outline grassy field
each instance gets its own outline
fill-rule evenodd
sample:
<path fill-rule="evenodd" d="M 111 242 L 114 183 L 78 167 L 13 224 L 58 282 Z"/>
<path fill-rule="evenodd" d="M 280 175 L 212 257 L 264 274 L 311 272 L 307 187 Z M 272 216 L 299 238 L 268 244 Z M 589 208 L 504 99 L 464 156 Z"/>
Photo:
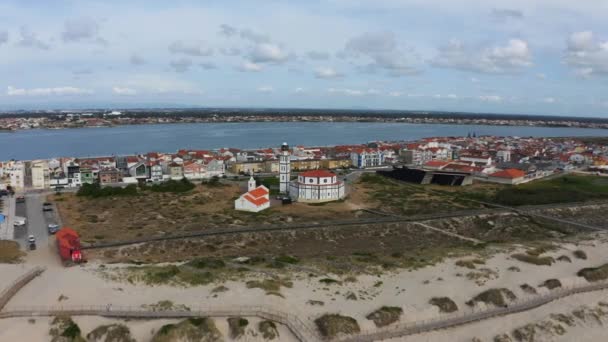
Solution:
<path fill-rule="evenodd" d="M 471 191 L 465 187 L 457 188 L 450 188 L 438 186 L 421 185 L 406 183 L 375 174 L 363 174 L 360 180 L 360 184 L 367 192 L 370 205 L 378 210 L 395 214 L 403 215 L 424 214 L 482 208 L 483 206 L 456 196 L 455 191 Z M 475 191 L 483 191 L 483 186 L 477 186 Z"/>
<path fill-rule="evenodd" d="M 532 182 L 516 186 L 507 187 L 496 192 L 490 199 L 494 202 L 502 204 L 515 206 L 522 205 L 531 205 L 572 202 L 582 202 L 592 200 L 597 200 L 608 199 L 608 178 L 593 176 L 585 176 L 569 175 L 549 180 Z"/>
<path fill-rule="evenodd" d="M 203 230 L 208 228 L 259 225 L 288 224 L 292 222 L 313 222 L 332 219 L 352 219 L 357 209 L 365 204 L 365 199 L 357 197 L 361 204 L 351 200 L 329 203 L 320 210 L 316 207 L 301 203 L 282 206 L 279 201 L 273 201 L 271 208 L 259 213 L 251 213 L 234 210 L 234 201 L 246 190 L 235 183 L 231 183 L 219 186 L 198 185 L 189 191 L 177 193 L 169 192 L 158 192 L 147 189 L 141 189 L 130 195 L 104 196 L 99 197 L 79 196 L 69 193 L 49 196 L 49 200 L 56 203 L 64 224 L 78 231 L 86 243 L 113 241 L 153 236 L 161 236 Z"/>

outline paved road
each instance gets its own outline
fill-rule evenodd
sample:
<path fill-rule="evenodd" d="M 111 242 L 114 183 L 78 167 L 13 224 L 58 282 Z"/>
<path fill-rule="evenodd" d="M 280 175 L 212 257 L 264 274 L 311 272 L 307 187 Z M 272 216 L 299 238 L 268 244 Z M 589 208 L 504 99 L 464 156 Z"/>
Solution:
<path fill-rule="evenodd" d="M 25 249 L 28 247 L 26 242 L 27 238 L 31 233 L 36 239 L 38 249 L 50 245 L 52 239 L 49 239 L 48 228 L 48 224 L 57 222 L 55 215 L 55 210 L 48 212 L 43 212 L 42 207 L 45 200 L 46 194 L 42 193 L 29 193 L 25 195 L 26 200 L 25 203 L 16 203 L 16 216 L 27 217 L 27 222 L 26 227 L 16 228 L 14 234 L 14 239 L 19 242 L 21 246 Z"/>

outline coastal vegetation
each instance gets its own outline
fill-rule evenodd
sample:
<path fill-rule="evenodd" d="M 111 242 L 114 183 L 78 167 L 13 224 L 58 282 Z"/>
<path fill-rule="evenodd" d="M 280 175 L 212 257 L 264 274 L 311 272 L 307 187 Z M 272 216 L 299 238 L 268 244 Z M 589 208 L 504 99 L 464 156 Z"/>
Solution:
<path fill-rule="evenodd" d="M 217 328 L 214 321 L 209 318 L 204 317 L 202 318 L 190 318 L 182 321 L 176 324 L 169 324 L 162 326 L 150 341 L 155 342 L 190 341 L 218 342 L 223 340 L 221 333 Z"/>
<path fill-rule="evenodd" d="M 20 248 L 18 242 L 10 240 L 0 240 L 0 263 L 19 263 L 25 254 Z"/>
<path fill-rule="evenodd" d="M 505 288 L 493 288 L 482 292 L 477 295 L 470 300 L 465 303 L 471 307 L 480 302 L 487 304 L 491 304 L 495 306 L 499 306 L 503 307 L 507 305 L 508 302 L 517 299 L 516 295 L 510 290 Z"/>
<path fill-rule="evenodd" d="M 510 186 L 498 191 L 490 200 L 500 204 L 516 206 L 525 205 L 533 205 L 548 204 L 570 202 L 582 202 L 592 200 L 608 199 L 608 179 L 603 177 L 591 176 L 583 176 L 570 175 L 548 180 L 542 180 L 528 183 L 516 186 Z"/>
<path fill-rule="evenodd" d="M 343 334 L 347 335 L 351 334 L 355 334 L 360 332 L 360 328 L 357 322 L 354 318 L 337 314 L 325 314 L 314 321 L 320 332 L 322 336 L 331 339 L 338 336 Z"/>
<path fill-rule="evenodd" d="M 389 325 L 398 321 L 403 313 L 403 309 L 400 307 L 388 306 L 384 306 L 367 315 L 366 318 L 373 321 L 376 327 L 383 327 Z"/>
<path fill-rule="evenodd" d="M 110 324 L 108 325 L 102 325 L 96 328 L 86 335 L 87 341 L 92 342 L 137 342 L 132 336 L 130 330 L 126 325 L 122 324 Z"/>

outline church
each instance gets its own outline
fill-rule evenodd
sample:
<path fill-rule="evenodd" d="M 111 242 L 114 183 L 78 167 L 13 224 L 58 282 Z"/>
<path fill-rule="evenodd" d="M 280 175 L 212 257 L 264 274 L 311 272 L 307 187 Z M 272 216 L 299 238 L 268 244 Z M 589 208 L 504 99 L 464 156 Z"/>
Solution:
<path fill-rule="evenodd" d="M 317 203 L 335 201 L 345 198 L 345 183 L 339 180 L 336 174 L 325 170 L 314 170 L 300 173 L 295 181 L 291 181 L 290 150 L 287 143 L 283 143 L 280 149 L 279 164 L 280 192 L 287 195 L 293 200 L 297 202 Z"/>
<path fill-rule="evenodd" d="M 303 172 L 299 174 L 297 180 L 291 182 L 290 185 L 289 195 L 293 200 L 298 202 L 317 203 L 333 201 L 339 200 L 345 198 L 345 185 L 343 181 L 338 180 L 338 176 L 331 172 L 324 170 L 313 170 L 311 171 Z"/>
<path fill-rule="evenodd" d="M 237 210 L 253 212 L 259 212 L 266 209 L 270 207 L 269 189 L 262 185 L 256 187 L 256 182 L 252 175 L 248 182 L 248 191 L 235 200 L 235 209 Z"/>

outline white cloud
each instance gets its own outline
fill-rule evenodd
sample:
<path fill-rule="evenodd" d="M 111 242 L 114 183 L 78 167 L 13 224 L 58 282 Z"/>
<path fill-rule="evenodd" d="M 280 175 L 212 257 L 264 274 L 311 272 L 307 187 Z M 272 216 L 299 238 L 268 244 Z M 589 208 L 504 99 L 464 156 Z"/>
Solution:
<path fill-rule="evenodd" d="M 38 37 L 34 32 L 30 31 L 28 27 L 22 26 L 20 29 L 20 40 L 18 40 L 17 45 L 23 47 L 31 48 L 35 48 L 43 50 L 49 50 L 51 46 L 40 39 Z"/>
<path fill-rule="evenodd" d="M 608 75 L 608 41 L 599 41 L 595 39 L 593 32 L 589 31 L 575 32 L 569 37 L 565 57 L 565 61 L 570 67 L 574 68 L 576 74 L 581 77 L 586 78 L 596 75 Z"/>
<path fill-rule="evenodd" d="M 503 100 L 503 98 L 501 96 L 497 95 L 482 95 L 477 98 L 480 100 L 486 102 L 502 102 Z"/>
<path fill-rule="evenodd" d="M 446 99 L 455 100 L 460 98 L 457 95 L 453 94 L 441 95 L 443 94 L 435 94 L 433 97 L 437 99 Z"/>
<path fill-rule="evenodd" d="M 281 63 L 286 61 L 290 56 L 279 46 L 275 44 L 269 43 L 261 43 L 255 45 L 251 52 L 249 56 L 251 62 L 256 63 Z"/>
<path fill-rule="evenodd" d="M 296 88 L 295 88 L 293 92 L 296 93 L 304 93 L 307 91 L 304 88 L 300 87 Z"/>
<path fill-rule="evenodd" d="M 555 98 L 551 97 L 547 97 L 542 99 L 542 101 L 545 103 L 552 104 L 558 101 Z"/>
<path fill-rule="evenodd" d="M 193 63 L 190 59 L 186 58 L 182 58 L 180 59 L 171 61 L 170 63 L 171 69 L 172 67 L 174 71 L 179 73 L 183 73 L 189 70 Z"/>
<path fill-rule="evenodd" d="M 244 62 L 244 63 L 240 65 L 237 69 L 240 71 L 247 72 L 258 72 L 262 70 L 263 69 L 261 65 L 247 61 Z"/>
<path fill-rule="evenodd" d="M 135 89 L 123 87 L 113 87 L 112 90 L 113 93 L 117 95 L 132 96 L 137 94 L 137 92 Z"/>
<path fill-rule="evenodd" d="M 213 54 L 213 48 L 208 47 L 206 43 L 202 41 L 192 42 L 186 42 L 179 40 L 170 44 L 168 48 L 169 51 L 174 54 L 182 54 L 190 56 L 198 57 L 203 56 L 209 56 Z"/>
<path fill-rule="evenodd" d="M 546 79 L 546 75 L 543 73 L 537 73 L 536 76 L 538 79 L 542 80 Z"/>
<path fill-rule="evenodd" d="M 43 88 L 33 88 L 29 89 L 23 88 L 16 88 L 12 86 L 8 86 L 6 95 L 11 96 L 59 96 L 82 95 L 88 95 L 94 92 L 91 90 L 68 86 L 61 87 Z"/>
<path fill-rule="evenodd" d="M 388 93 L 388 96 L 395 97 L 400 97 L 404 95 L 402 92 L 397 91 L 393 91 Z"/>
<path fill-rule="evenodd" d="M 274 92 L 274 88 L 271 86 L 261 86 L 257 88 L 258 93 L 259 92 L 266 93 L 270 93 Z"/>
<path fill-rule="evenodd" d="M 485 73 L 510 73 L 520 71 L 524 68 L 532 66 L 532 56 L 527 42 L 520 39 L 510 39 L 506 45 L 474 49 L 467 46 L 458 40 L 451 40 L 449 44 L 439 49 L 439 53 L 431 62 L 432 65 L 444 68 L 450 68 Z"/>
<path fill-rule="evenodd" d="M 339 94 L 349 96 L 358 96 L 371 95 L 375 95 L 379 93 L 379 91 L 375 89 L 362 90 L 358 90 L 345 88 L 330 88 L 326 90 L 329 92 L 327 93 L 335 94 Z"/>
<path fill-rule="evenodd" d="M 126 88 L 137 89 L 138 94 L 142 93 L 157 94 L 202 94 L 203 92 L 196 84 L 176 78 L 173 74 L 165 74 L 161 75 L 151 74 L 140 74 L 129 77 L 120 83 L 122 88 Z"/>
<path fill-rule="evenodd" d="M 368 71 L 384 70 L 391 76 L 399 76 L 415 74 L 419 71 L 413 66 L 415 55 L 411 49 L 406 49 L 407 53 L 399 45 L 393 32 L 368 32 L 351 39 L 347 42 L 344 51 L 340 54 L 347 57 L 362 58 L 366 58 L 371 62 L 363 67 Z"/>
<path fill-rule="evenodd" d="M 315 74 L 316 78 L 323 79 L 333 79 L 340 78 L 344 76 L 343 74 L 338 72 L 332 68 L 330 67 L 320 67 L 315 70 Z"/>
<path fill-rule="evenodd" d="M 469 79 L 471 80 L 470 81 L 473 83 L 478 83 L 479 81 L 480 80 L 474 77 L 473 77 Z"/>
<path fill-rule="evenodd" d="M 64 24 L 64 30 L 62 33 L 62 40 L 65 42 L 75 42 L 88 41 L 104 45 L 108 42 L 99 35 L 99 23 L 95 20 L 91 18 L 78 18 L 67 20 Z"/>

